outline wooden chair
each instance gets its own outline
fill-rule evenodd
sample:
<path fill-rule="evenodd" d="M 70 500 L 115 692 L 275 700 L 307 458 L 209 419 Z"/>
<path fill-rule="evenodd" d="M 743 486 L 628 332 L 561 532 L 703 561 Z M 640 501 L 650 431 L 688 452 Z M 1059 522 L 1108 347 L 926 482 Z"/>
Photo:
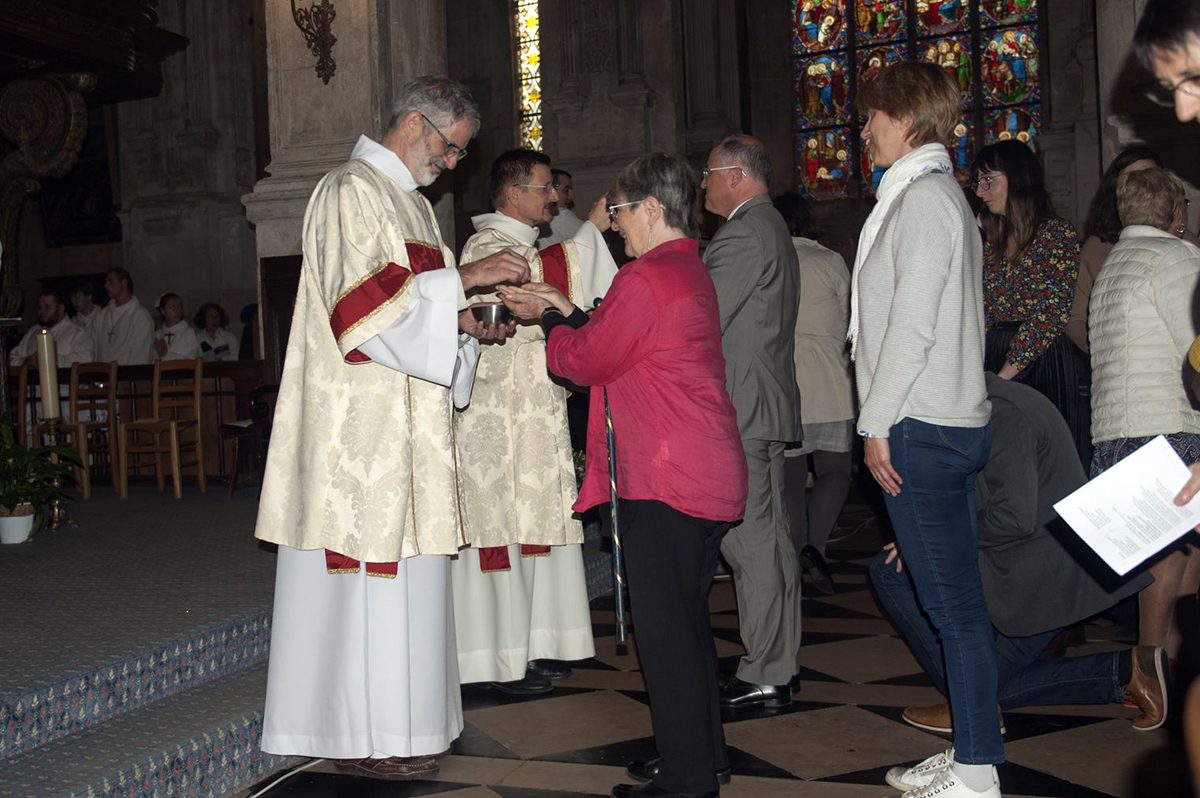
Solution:
<path fill-rule="evenodd" d="M 91 461 L 94 456 L 98 467 L 106 464 L 115 492 L 120 492 L 117 465 L 112 455 L 117 436 L 117 362 L 72 363 L 69 386 L 69 409 L 60 426 L 60 445 L 76 449 L 83 466 L 74 467 L 76 482 L 84 499 L 91 499 Z M 42 442 L 45 431 L 44 421 L 34 426 L 34 441 Z"/>
<path fill-rule="evenodd" d="M 29 395 L 29 373 L 30 369 L 28 363 L 24 363 L 16 370 L 16 380 L 15 393 L 10 395 L 11 416 L 15 430 L 15 438 L 18 444 L 24 446 L 28 445 L 28 430 L 30 402 Z"/>
<path fill-rule="evenodd" d="M 238 486 L 238 480 L 242 463 L 248 457 L 253 458 L 255 471 L 261 484 L 263 469 L 270 438 L 274 408 L 274 402 L 279 390 L 279 384 L 268 384 L 256 388 L 251 395 L 250 406 L 250 418 L 223 423 L 220 429 L 220 434 L 223 442 L 232 438 L 235 443 L 232 472 L 229 478 L 229 493 L 231 498 Z"/>
<path fill-rule="evenodd" d="M 123 499 L 128 497 L 129 454 L 154 454 L 157 486 L 160 492 L 164 489 L 163 458 L 169 454 L 174 497 L 182 498 L 181 471 L 184 466 L 195 465 L 200 492 L 206 492 L 206 485 L 200 403 L 202 376 L 202 362 L 198 359 L 155 361 L 152 382 L 152 418 L 120 423 L 119 444 L 120 495 Z M 195 449 L 195 460 L 182 463 L 180 457 L 181 449 Z M 133 443 L 131 437 L 150 435 L 150 442 Z M 190 441 L 182 440 L 181 433 L 191 429 L 195 438 Z"/>

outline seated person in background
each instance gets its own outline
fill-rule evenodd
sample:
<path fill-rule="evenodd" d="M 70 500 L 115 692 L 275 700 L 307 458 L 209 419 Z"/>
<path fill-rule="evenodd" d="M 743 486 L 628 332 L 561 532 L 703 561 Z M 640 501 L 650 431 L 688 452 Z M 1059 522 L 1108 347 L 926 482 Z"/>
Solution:
<path fill-rule="evenodd" d="M 134 286 L 130 273 L 123 268 L 117 267 L 109 270 L 105 279 L 104 286 L 110 300 L 100 311 L 95 324 L 96 331 L 97 361 L 115 361 L 120 365 L 134 365 L 151 363 L 155 357 L 154 344 L 154 323 L 149 312 L 133 294 Z"/>
<path fill-rule="evenodd" d="M 82 328 L 67 319 L 65 304 L 56 292 L 44 291 L 38 296 L 37 311 L 37 323 L 29 329 L 18 345 L 11 350 L 9 362 L 11 366 L 18 367 L 23 363 L 36 364 L 36 336 L 41 329 L 48 329 L 56 341 L 58 368 L 69 368 L 74 362 L 89 362 L 95 360 L 95 345 L 91 335 Z"/>
<path fill-rule="evenodd" d="M 184 318 L 182 298 L 176 293 L 167 293 L 160 297 L 157 306 L 162 316 L 162 325 L 155 333 L 155 350 L 160 360 L 200 358 L 200 345 L 195 332 Z"/>
<path fill-rule="evenodd" d="M 229 322 L 228 314 L 219 304 L 209 302 L 202 305 L 194 318 L 201 358 L 206 361 L 222 361 L 238 359 L 239 342 L 237 337 L 226 329 Z"/>
<path fill-rule="evenodd" d="M 1085 482 L 1070 430 L 1053 403 L 1032 387 L 986 374 L 994 434 L 991 453 L 976 482 L 979 520 L 979 565 L 989 616 L 995 629 L 1000 709 L 1011 709 L 1023 706 L 1116 703 L 1128 698 L 1143 711 L 1133 722 L 1134 729 L 1144 731 L 1161 727 L 1168 714 L 1168 670 L 1164 649 L 1150 646 L 1077 657 L 1041 659 L 1040 655 L 1061 628 L 1092 616 L 1141 589 L 1151 579 L 1144 572 L 1110 591 L 1094 580 L 1047 528 L 1057 517 L 1052 505 Z M 880 601 L 943 696 L 946 692 L 942 651 L 935 630 L 921 613 L 912 583 L 891 543 L 871 564 L 870 575 Z M 908 707 L 903 714 L 904 721 L 927 730 L 946 733 L 953 727 L 946 701 L 930 707 Z M 897 768 L 887 775 L 889 783 L 901 790 L 921 785 L 912 778 L 930 780 L 935 774 L 918 766 L 907 771 Z M 952 754 L 938 754 L 942 760 L 952 760 Z"/>
<path fill-rule="evenodd" d="M 97 333 L 96 322 L 99 317 L 99 309 L 93 303 L 94 290 L 91 282 L 85 280 L 76 285 L 72 290 L 69 296 L 70 303 L 76 314 L 71 319 L 76 325 L 87 331 L 94 341 Z"/>

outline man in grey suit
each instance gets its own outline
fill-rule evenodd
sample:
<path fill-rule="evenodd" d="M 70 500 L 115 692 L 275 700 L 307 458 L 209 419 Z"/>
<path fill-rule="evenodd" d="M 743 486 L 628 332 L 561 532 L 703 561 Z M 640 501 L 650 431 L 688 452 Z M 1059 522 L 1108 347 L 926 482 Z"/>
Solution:
<path fill-rule="evenodd" d="M 725 707 L 782 706 L 790 702 L 789 680 L 797 673 L 801 631 L 799 563 L 790 536 L 784 496 L 784 446 L 801 438 L 800 402 L 794 369 L 794 336 L 800 293 L 797 257 L 787 226 L 769 199 L 770 162 L 762 143 L 752 136 L 736 134 L 726 137 L 711 151 L 703 176 L 706 209 L 726 219 L 703 255 L 718 295 L 728 392 L 735 407 L 748 466 L 749 488 L 745 520 L 726 535 L 721 548 L 734 573 L 741 636 L 746 649 L 735 676 L 721 688 L 721 703 Z"/>

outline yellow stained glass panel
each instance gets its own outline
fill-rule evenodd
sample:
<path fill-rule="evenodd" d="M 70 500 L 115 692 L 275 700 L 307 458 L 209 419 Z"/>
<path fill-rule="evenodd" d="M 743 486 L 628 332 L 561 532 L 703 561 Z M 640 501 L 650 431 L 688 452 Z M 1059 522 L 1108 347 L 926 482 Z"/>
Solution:
<path fill-rule="evenodd" d="M 538 150 L 542 148 L 540 63 L 540 25 L 538 0 L 513 0 L 513 20 L 517 43 L 516 62 L 516 74 L 518 94 L 518 146 Z"/>

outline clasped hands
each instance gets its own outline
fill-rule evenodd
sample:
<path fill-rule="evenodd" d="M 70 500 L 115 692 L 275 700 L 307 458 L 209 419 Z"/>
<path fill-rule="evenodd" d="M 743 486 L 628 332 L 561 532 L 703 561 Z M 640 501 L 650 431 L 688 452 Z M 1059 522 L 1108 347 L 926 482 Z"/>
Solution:
<path fill-rule="evenodd" d="M 505 283 L 523 284 L 528 282 L 530 275 L 528 262 L 514 251 L 506 249 L 470 263 L 459 265 L 458 270 L 464 293 L 479 288 L 489 288 Z M 506 323 L 489 325 L 475 318 L 470 307 L 459 313 L 458 326 L 461 331 L 483 342 L 500 342 L 514 335 L 517 321 L 513 319 Z"/>

